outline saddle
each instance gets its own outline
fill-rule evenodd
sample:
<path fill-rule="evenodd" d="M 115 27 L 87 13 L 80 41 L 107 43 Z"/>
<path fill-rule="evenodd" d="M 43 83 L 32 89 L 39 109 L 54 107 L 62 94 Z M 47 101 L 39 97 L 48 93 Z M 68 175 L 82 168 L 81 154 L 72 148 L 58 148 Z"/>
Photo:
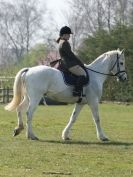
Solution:
<path fill-rule="evenodd" d="M 64 65 L 61 61 L 61 59 L 57 60 L 56 60 L 50 63 L 50 66 L 55 68 L 59 70 L 60 70 L 61 73 L 63 77 L 64 83 L 69 86 L 73 86 L 77 88 L 77 90 L 80 90 L 80 92 L 78 96 L 81 97 L 86 96 L 84 95 L 83 94 L 83 87 L 87 85 L 88 83 L 89 85 L 89 76 L 87 70 L 84 68 L 85 71 L 87 76 L 86 78 L 83 76 L 77 76 L 70 72 Z"/>

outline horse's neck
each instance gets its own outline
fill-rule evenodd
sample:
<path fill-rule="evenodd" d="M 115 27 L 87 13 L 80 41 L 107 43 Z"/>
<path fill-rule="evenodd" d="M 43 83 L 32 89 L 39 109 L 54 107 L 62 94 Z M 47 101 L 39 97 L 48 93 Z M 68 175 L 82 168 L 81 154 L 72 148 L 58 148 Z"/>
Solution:
<path fill-rule="evenodd" d="M 100 57 L 93 62 L 92 63 L 91 65 L 90 63 L 91 68 L 98 71 L 103 73 L 107 73 L 108 72 L 109 74 L 110 66 L 110 62 L 109 55 L 108 57 L 105 53 L 102 57 Z"/>
<path fill-rule="evenodd" d="M 94 62 L 87 66 L 90 68 L 95 71 L 102 73 L 103 73 L 105 74 L 100 74 L 93 72 L 93 74 L 95 74 L 98 80 L 102 83 L 104 83 L 105 79 L 106 81 L 107 75 L 105 75 L 110 73 L 110 64 L 111 64 L 110 60 L 106 54 L 105 54 L 100 58 L 96 59 Z"/>

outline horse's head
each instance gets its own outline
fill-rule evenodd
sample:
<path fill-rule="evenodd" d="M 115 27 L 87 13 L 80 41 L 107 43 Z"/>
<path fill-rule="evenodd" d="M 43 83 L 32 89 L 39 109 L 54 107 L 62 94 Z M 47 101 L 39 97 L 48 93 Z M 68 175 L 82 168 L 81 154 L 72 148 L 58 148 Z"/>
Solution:
<path fill-rule="evenodd" d="M 119 48 L 114 56 L 114 62 L 112 66 L 111 72 L 116 76 L 118 81 L 123 81 L 127 80 L 127 74 L 125 68 L 125 63 L 124 50 L 120 51 Z"/>

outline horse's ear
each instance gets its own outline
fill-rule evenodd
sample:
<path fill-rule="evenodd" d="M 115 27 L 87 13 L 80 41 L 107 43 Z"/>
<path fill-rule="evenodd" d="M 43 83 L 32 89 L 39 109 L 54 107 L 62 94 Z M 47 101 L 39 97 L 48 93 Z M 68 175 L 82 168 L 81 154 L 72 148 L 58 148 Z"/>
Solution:
<path fill-rule="evenodd" d="M 120 51 L 119 47 L 118 49 L 117 47 L 117 51 Z"/>
<path fill-rule="evenodd" d="M 125 51 L 125 49 L 122 49 L 121 53 L 122 55 Z"/>

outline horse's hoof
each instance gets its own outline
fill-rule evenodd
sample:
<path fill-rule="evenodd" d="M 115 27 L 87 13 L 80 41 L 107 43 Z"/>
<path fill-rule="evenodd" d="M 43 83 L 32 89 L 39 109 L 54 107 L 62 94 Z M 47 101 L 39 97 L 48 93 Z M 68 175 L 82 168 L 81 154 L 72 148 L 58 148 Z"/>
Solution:
<path fill-rule="evenodd" d="M 39 140 L 39 138 L 35 136 L 31 137 L 28 136 L 28 139 L 31 140 Z"/>
<path fill-rule="evenodd" d="M 19 135 L 20 131 L 19 129 L 14 129 L 13 134 L 13 136 L 15 136 Z"/>
<path fill-rule="evenodd" d="M 68 137 L 63 140 L 65 141 L 70 141 L 72 139 Z"/>
<path fill-rule="evenodd" d="M 104 142 L 106 142 L 111 141 L 107 138 L 103 138 L 102 141 Z"/>
<path fill-rule="evenodd" d="M 39 138 L 37 137 L 35 137 L 30 140 L 39 140 Z"/>

